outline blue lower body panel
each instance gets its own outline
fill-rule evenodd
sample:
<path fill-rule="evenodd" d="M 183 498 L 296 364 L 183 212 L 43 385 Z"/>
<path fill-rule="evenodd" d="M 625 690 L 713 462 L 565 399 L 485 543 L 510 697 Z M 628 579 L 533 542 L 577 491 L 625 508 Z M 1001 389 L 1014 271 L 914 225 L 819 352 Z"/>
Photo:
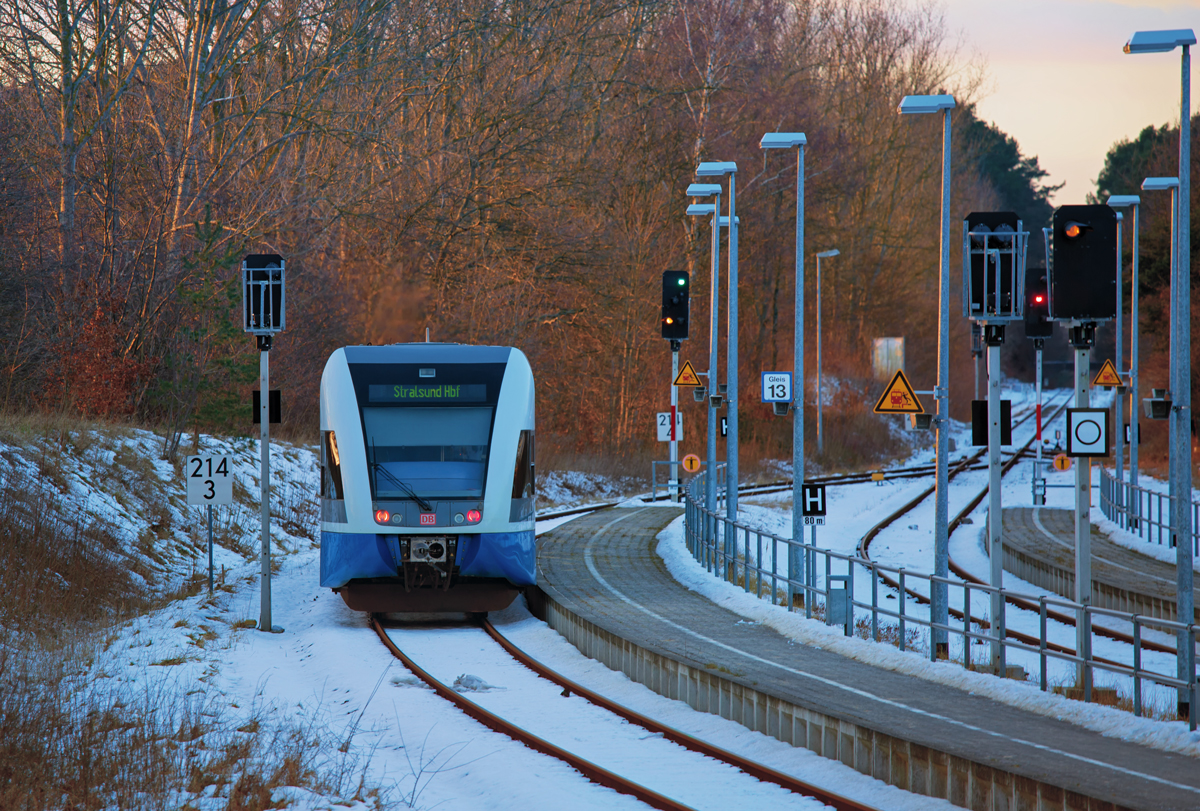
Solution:
<path fill-rule="evenodd" d="M 503 578 L 518 586 L 532 585 L 536 583 L 536 551 L 534 530 L 506 533 L 486 533 L 478 535 L 460 535 L 456 560 L 461 576 Z"/>
<path fill-rule="evenodd" d="M 398 564 L 383 535 L 340 533 L 323 531 L 321 539 L 320 571 L 320 586 L 339 589 L 354 578 L 396 577 Z"/>
<path fill-rule="evenodd" d="M 536 550 L 534 530 L 509 533 L 486 533 L 475 535 L 460 535 L 457 548 L 456 561 L 461 577 L 504 578 L 518 587 L 536 583 Z M 353 579 L 396 577 L 399 564 L 388 539 L 396 540 L 394 535 L 341 533 L 322 531 L 320 586 L 339 589 Z"/>

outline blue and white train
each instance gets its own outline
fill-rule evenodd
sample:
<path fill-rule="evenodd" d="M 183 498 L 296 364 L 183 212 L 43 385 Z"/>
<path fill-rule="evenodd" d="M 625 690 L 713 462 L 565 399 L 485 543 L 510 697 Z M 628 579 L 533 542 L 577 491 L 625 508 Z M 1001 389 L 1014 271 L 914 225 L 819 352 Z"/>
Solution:
<path fill-rule="evenodd" d="M 522 351 L 508 347 L 421 343 L 383 346 L 354 346 L 337 349 L 325 364 L 320 391 L 321 463 L 321 585 L 339 593 L 351 609 L 370 612 L 483 612 L 505 608 L 523 587 L 535 584 L 535 393 L 531 367 Z"/>

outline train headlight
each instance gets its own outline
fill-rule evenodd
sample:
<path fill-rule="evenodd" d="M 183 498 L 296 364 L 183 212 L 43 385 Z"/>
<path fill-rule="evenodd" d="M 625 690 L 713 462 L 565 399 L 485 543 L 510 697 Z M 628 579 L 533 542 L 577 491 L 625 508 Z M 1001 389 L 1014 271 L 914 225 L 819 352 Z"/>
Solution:
<path fill-rule="evenodd" d="M 482 515 L 480 510 L 476 509 L 472 509 L 467 512 L 467 521 L 470 523 L 477 523 L 481 521 Z"/>
<path fill-rule="evenodd" d="M 384 524 L 389 523 L 391 516 L 388 510 L 383 509 L 375 510 L 375 520 L 379 523 Z"/>

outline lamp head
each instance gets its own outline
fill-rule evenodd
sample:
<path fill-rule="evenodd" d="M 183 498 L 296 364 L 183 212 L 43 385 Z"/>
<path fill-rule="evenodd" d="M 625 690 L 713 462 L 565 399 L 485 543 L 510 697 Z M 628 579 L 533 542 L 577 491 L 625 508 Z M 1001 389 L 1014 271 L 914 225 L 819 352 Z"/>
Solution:
<path fill-rule="evenodd" d="M 703 204 L 699 203 L 694 203 L 687 206 L 686 213 L 689 216 L 700 216 L 713 214 L 715 210 L 715 205 L 710 203 Z"/>
<path fill-rule="evenodd" d="M 707 177 L 722 176 L 736 173 L 737 169 L 735 162 L 704 162 L 700 163 L 695 172 L 696 176 L 701 177 Z"/>
<path fill-rule="evenodd" d="M 1157 190 L 1170 190 L 1178 188 L 1180 180 L 1176 177 L 1151 177 L 1145 179 L 1142 184 L 1141 188 L 1146 191 Z"/>
<path fill-rule="evenodd" d="M 1197 41 L 1193 29 L 1176 29 L 1172 30 L 1140 31 L 1135 33 L 1125 45 L 1123 49 L 1126 54 L 1143 53 L 1155 53 L 1170 52 L 1178 46 L 1186 46 L 1195 45 Z"/>
<path fill-rule="evenodd" d="M 693 183 L 688 186 L 685 196 L 692 197 L 706 197 L 719 196 L 722 190 L 721 186 L 717 184 L 703 183 Z"/>
<path fill-rule="evenodd" d="M 905 96 L 898 107 L 898 112 L 902 114 L 912 114 L 931 113 L 954 108 L 956 104 L 954 96 L 946 94 L 939 95 L 913 95 Z"/>
<path fill-rule="evenodd" d="M 806 145 L 806 135 L 801 133 L 769 132 L 763 135 L 760 141 L 760 148 L 765 149 L 791 148 Z"/>
<path fill-rule="evenodd" d="M 1115 208 L 1122 208 L 1130 206 L 1136 206 L 1140 204 L 1140 197 L 1135 195 L 1110 195 L 1107 201 L 1108 205 Z"/>
<path fill-rule="evenodd" d="M 816 258 L 827 258 L 839 255 L 840 251 L 837 249 L 833 249 L 821 252 L 816 254 Z"/>

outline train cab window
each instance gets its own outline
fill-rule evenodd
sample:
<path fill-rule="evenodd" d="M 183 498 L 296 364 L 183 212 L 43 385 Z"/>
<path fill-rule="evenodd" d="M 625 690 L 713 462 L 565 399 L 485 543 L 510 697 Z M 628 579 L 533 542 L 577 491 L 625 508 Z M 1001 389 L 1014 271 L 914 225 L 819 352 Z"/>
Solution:
<path fill-rule="evenodd" d="M 366 408 L 362 409 L 374 499 L 407 499 L 413 496 L 407 488 L 424 498 L 479 498 L 483 496 L 489 448 L 493 407 L 432 408 L 416 407 Z"/>
<path fill-rule="evenodd" d="M 534 434 L 532 430 L 522 430 L 519 435 L 513 482 L 512 499 L 518 499 L 532 497 L 535 492 L 535 477 Z"/>
<path fill-rule="evenodd" d="M 344 500 L 344 495 L 341 471 L 341 460 L 334 431 L 323 431 L 322 436 L 321 479 L 321 488 L 320 493 L 322 497 L 340 500 Z"/>

